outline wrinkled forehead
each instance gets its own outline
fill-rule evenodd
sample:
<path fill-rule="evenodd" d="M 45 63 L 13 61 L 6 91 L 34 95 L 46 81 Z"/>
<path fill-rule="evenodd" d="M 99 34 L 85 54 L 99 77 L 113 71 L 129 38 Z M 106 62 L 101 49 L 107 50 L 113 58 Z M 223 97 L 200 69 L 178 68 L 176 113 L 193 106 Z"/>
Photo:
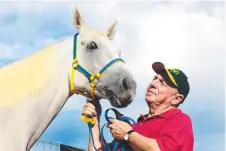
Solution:
<path fill-rule="evenodd" d="M 176 87 L 170 79 L 166 72 L 161 72 L 155 76 L 158 76 L 163 79 L 166 83 L 166 84 L 172 88 L 176 88 Z"/>

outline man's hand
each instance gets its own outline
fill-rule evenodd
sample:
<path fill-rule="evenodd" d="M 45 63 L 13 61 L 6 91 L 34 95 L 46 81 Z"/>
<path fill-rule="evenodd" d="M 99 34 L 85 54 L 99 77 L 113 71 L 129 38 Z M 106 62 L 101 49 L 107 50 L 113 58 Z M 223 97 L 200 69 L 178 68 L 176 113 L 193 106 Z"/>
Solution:
<path fill-rule="evenodd" d="M 122 140 L 124 140 L 124 137 L 128 131 L 132 130 L 132 127 L 127 123 L 126 122 L 114 119 L 109 119 L 111 122 L 111 124 L 107 124 L 109 125 L 106 127 L 110 128 L 110 131 L 112 135 L 115 139 Z"/>
<path fill-rule="evenodd" d="M 94 105 L 92 100 L 91 98 L 87 98 L 87 102 L 83 107 L 82 111 L 82 115 L 89 115 L 87 116 L 93 117 L 100 116 L 101 114 L 101 106 L 99 102 L 99 100 L 95 100 L 95 105 Z"/>

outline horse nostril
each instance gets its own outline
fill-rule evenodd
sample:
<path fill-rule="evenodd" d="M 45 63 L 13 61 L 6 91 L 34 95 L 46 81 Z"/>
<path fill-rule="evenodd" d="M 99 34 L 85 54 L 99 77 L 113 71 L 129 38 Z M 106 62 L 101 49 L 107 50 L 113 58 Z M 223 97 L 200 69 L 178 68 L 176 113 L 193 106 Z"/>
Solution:
<path fill-rule="evenodd" d="M 125 89 L 127 89 L 125 90 L 129 89 L 129 82 L 127 78 L 125 78 L 122 80 L 122 84 L 124 88 Z"/>

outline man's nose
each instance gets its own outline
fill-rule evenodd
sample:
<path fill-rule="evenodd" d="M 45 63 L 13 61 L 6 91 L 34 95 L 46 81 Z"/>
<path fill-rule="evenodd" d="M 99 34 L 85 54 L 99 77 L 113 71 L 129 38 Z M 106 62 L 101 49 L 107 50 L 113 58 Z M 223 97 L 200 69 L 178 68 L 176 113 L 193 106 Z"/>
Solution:
<path fill-rule="evenodd" d="M 153 80 L 150 85 L 150 87 L 155 88 L 159 87 L 158 86 L 158 84 L 157 80 Z"/>

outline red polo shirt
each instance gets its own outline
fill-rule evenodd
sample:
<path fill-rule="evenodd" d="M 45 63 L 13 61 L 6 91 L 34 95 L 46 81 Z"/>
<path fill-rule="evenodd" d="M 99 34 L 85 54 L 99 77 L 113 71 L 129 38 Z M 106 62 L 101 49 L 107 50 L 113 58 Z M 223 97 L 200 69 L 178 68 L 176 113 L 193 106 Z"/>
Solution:
<path fill-rule="evenodd" d="M 133 124 L 132 126 L 134 130 L 135 131 L 144 136 L 151 138 L 156 139 L 156 140 L 161 151 L 193 151 L 194 139 L 193 133 L 192 124 L 190 117 L 184 113 L 179 109 L 173 109 L 153 117 L 148 118 L 145 116 L 140 116 L 138 119 L 137 123 Z"/>

